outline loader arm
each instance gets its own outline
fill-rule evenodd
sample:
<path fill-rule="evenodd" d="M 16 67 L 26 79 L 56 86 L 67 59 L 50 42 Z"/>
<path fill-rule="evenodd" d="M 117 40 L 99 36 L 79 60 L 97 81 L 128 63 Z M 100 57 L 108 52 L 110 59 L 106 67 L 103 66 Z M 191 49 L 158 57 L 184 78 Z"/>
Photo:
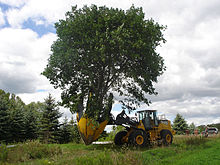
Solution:
<path fill-rule="evenodd" d="M 135 126 L 139 123 L 138 122 L 133 120 L 128 116 L 127 115 L 124 110 L 119 114 L 118 114 L 115 121 L 114 122 L 115 125 L 120 125 L 125 124 L 131 126 Z"/>

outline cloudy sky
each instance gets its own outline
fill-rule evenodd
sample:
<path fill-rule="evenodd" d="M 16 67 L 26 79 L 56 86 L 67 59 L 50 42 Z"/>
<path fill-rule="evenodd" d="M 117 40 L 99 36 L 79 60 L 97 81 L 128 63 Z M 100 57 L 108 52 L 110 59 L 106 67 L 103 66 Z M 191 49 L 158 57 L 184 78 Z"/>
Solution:
<path fill-rule="evenodd" d="M 166 114 L 166 116 L 172 120 L 178 112 L 190 123 L 193 122 L 197 125 L 220 122 L 220 0 L 187 0 L 183 1 L 159 0 L 104 0 L 100 1 L 96 0 L 91 1 L 79 0 L 0 0 L 0 88 L 6 91 L 20 96 L 25 103 L 29 103 L 33 101 L 42 101 L 47 97 L 49 92 L 58 100 L 60 99 L 60 91 L 52 87 L 44 76 L 40 75 L 47 63 L 50 53 L 50 45 L 57 39 L 54 27 L 54 23 L 65 17 L 65 12 L 70 10 L 73 5 L 81 6 L 95 4 L 99 6 L 105 5 L 108 7 L 127 9 L 133 4 L 137 7 L 143 7 L 146 19 L 152 18 L 160 24 L 167 25 L 167 30 L 164 32 L 167 42 L 160 47 L 157 51 L 164 57 L 167 68 L 166 72 L 159 78 L 159 82 L 155 86 L 160 95 L 151 98 L 153 103 L 150 107 L 142 106 L 141 109 L 157 109 L 162 114 Z M 119 113 L 120 107 L 116 102 L 113 108 L 113 114 Z M 67 109 L 61 109 L 67 116 L 71 115 Z"/>

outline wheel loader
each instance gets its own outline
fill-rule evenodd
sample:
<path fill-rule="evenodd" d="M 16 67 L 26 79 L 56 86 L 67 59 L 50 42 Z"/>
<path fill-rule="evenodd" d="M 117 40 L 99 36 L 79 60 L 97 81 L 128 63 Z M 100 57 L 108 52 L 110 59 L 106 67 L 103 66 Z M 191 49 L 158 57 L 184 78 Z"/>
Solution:
<path fill-rule="evenodd" d="M 138 146 L 146 146 L 153 142 L 160 144 L 168 145 L 172 143 L 175 132 L 172 130 L 170 121 L 166 119 L 163 119 L 159 120 L 157 116 L 157 111 L 155 110 L 140 110 L 142 111 L 137 111 L 137 115 L 138 117 L 134 119 L 132 119 L 126 115 L 125 111 L 123 111 L 116 117 L 115 124 L 124 126 L 126 130 L 125 131 L 121 131 L 116 134 L 114 141 L 116 145 L 121 145 L 125 143 L 132 144 Z"/>
<path fill-rule="evenodd" d="M 77 120 L 79 132 L 82 138 L 86 145 L 90 144 L 98 139 L 99 135 L 105 130 L 106 125 L 120 125 L 125 127 L 125 130 L 117 133 L 113 142 L 117 145 L 122 145 L 126 143 L 142 147 L 148 145 L 153 142 L 160 144 L 168 145 L 172 143 L 174 133 L 176 132 L 172 130 L 170 121 L 164 118 L 159 120 L 157 116 L 157 110 L 145 110 L 137 111 L 135 118 L 131 118 L 127 116 L 124 110 L 119 114 L 117 116 L 115 120 L 112 115 L 109 121 L 105 120 L 96 125 L 92 124 L 92 119 L 87 118 L 86 115 L 84 115 L 77 113 Z"/>

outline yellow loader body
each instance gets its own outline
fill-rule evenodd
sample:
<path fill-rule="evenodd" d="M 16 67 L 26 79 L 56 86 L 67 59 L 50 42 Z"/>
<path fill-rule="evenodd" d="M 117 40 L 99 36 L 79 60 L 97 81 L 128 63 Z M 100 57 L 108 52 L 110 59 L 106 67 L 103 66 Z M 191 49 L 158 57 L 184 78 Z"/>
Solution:
<path fill-rule="evenodd" d="M 126 115 L 124 111 L 117 115 L 116 120 L 111 121 L 105 120 L 101 122 L 94 121 L 94 119 L 88 118 L 86 114 L 81 114 L 81 118 L 77 112 L 77 121 L 78 129 L 82 139 L 86 145 L 88 145 L 97 140 L 104 130 L 107 124 L 111 125 L 111 124 L 124 126 L 126 130 L 121 131 L 116 134 L 114 141 L 116 145 L 121 145 L 125 143 L 132 144 L 140 146 L 144 146 L 148 145 L 152 142 L 162 143 L 166 145 L 172 144 L 173 138 L 175 131 L 172 130 L 170 121 L 166 119 L 159 120 L 156 115 L 156 110 L 143 110 L 138 112 L 139 120 L 132 120 Z"/>

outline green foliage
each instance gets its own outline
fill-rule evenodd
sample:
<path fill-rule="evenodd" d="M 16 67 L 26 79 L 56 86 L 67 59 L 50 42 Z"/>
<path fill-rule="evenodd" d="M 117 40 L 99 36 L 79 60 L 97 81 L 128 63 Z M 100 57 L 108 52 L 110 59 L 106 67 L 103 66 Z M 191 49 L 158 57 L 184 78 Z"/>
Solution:
<path fill-rule="evenodd" d="M 0 89 L 0 142 L 6 142 L 6 143 L 11 139 L 10 130 L 10 114 L 9 110 L 10 100 L 10 95 L 9 93 L 5 93 L 4 91 Z"/>
<path fill-rule="evenodd" d="M 8 162 L 27 162 L 33 160 L 39 159 L 43 159 L 60 156 L 64 153 L 63 152 L 60 146 L 52 146 L 52 147 L 45 144 L 43 144 L 38 141 L 27 141 L 27 142 L 16 145 L 15 147 L 10 149 L 8 152 L 9 152 L 8 157 Z"/>
<path fill-rule="evenodd" d="M 205 125 L 201 125 L 197 127 L 200 133 L 203 131 L 205 131 L 206 127 Z"/>
<path fill-rule="evenodd" d="M 194 123 L 192 122 L 189 126 L 190 135 L 191 134 L 193 134 L 195 129 L 196 129 L 196 127 Z"/>
<path fill-rule="evenodd" d="M 37 138 L 39 121 L 40 116 L 39 115 L 40 112 L 33 108 L 33 106 L 27 105 L 17 96 L 13 95 L 15 94 L 6 93 L 2 90 L 0 90 L 0 132 L 1 136 L 0 137 L 0 141 L 3 141 L 7 143 L 12 142 L 19 142 L 24 141 L 28 139 L 35 139 Z M 40 103 L 36 103 L 36 107 L 40 105 Z"/>
<path fill-rule="evenodd" d="M 68 119 L 65 117 L 64 121 L 61 125 L 59 129 L 59 138 L 60 136 L 59 141 L 59 143 L 63 144 L 64 143 L 68 143 L 72 141 L 71 134 L 72 136 L 72 126 L 68 123 Z"/>
<path fill-rule="evenodd" d="M 214 139 L 209 139 L 201 137 L 191 136 L 175 136 L 178 140 L 173 142 L 175 143 L 169 147 L 152 149 L 147 151 L 144 151 L 142 155 L 143 164 L 155 165 L 166 164 L 185 164 L 189 165 L 200 164 L 218 164 L 220 160 L 218 158 L 216 161 L 217 154 L 214 152 L 217 152 L 217 148 L 219 148 L 220 144 L 220 138 Z"/>
<path fill-rule="evenodd" d="M 60 128 L 59 120 L 58 120 L 62 115 L 59 111 L 58 107 L 51 95 L 49 94 L 50 95 L 46 98 L 44 103 L 45 107 L 43 110 L 42 115 L 40 129 L 40 140 L 45 143 L 53 143 L 58 141 L 59 139 L 59 126 Z"/>
<path fill-rule="evenodd" d="M 185 164 L 189 165 L 202 164 L 219 164 L 220 160 L 219 158 L 220 138 L 219 136 L 208 138 L 204 138 L 197 136 L 191 136 L 175 135 L 174 142 L 171 146 L 167 147 L 155 147 L 148 149 L 141 149 L 125 147 L 124 146 L 119 148 L 113 145 L 91 145 L 87 146 L 83 144 L 75 144 L 71 143 L 67 144 L 42 144 L 37 141 L 25 143 L 21 145 L 17 145 L 16 147 L 8 149 L 8 156 L 7 160 L 4 164 L 31 164 L 35 165 L 42 164 L 63 164 L 67 165 L 78 164 L 93 164 L 100 165 L 105 164 L 120 165 L 129 164 L 127 165 L 140 164 L 158 165 L 165 164 Z"/>
<path fill-rule="evenodd" d="M 0 164 L 2 162 L 6 162 L 6 161 L 8 157 L 8 150 L 6 146 L 7 145 L 1 144 L 0 145 Z"/>
<path fill-rule="evenodd" d="M 23 145 L 25 146 L 21 146 L 25 149 L 23 150 L 26 150 L 28 160 L 29 159 L 39 159 L 49 157 L 60 154 L 62 154 L 62 151 L 60 147 L 56 147 L 52 148 L 47 146 L 47 145 L 42 144 L 37 141 L 33 141 L 35 142 L 30 142 L 26 144 Z"/>
<path fill-rule="evenodd" d="M 59 129 L 59 138 L 58 142 L 62 144 L 67 143 L 73 142 L 74 143 L 79 143 L 81 142 L 81 138 L 79 133 L 77 125 L 74 121 L 73 118 L 72 118 L 69 123 L 68 120 L 65 116 L 64 120 Z"/>
<path fill-rule="evenodd" d="M 42 112 L 44 111 L 45 105 L 43 103 L 39 102 L 33 102 L 25 106 L 25 112 L 26 110 L 25 117 L 25 127 L 26 133 L 25 137 L 30 140 L 37 139 L 39 135 L 39 132 L 40 124 L 42 116 Z"/>
<path fill-rule="evenodd" d="M 39 115 L 36 114 L 34 110 L 30 109 L 28 110 L 27 111 L 25 115 L 25 139 L 37 139 L 39 130 Z"/>
<path fill-rule="evenodd" d="M 122 126 L 113 126 L 112 128 L 113 130 L 109 133 L 108 133 L 103 136 L 99 136 L 101 137 L 97 140 L 100 141 L 114 141 L 115 135 L 119 132 L 124 130 L 126 129 Z"/>
<path fill-rule="evenodd" d="M 25 126 L 26 122 L 25 124 L 24 111 L 24 109 L 15 109 L 11 111 L 11 121 L 10 125 L 11 129 L 12 141 L 19 142 L 24 141 L 25 139 L 25 132 L 26 134 Z"/>
<path fill-rule="evenodd" d="M 73 141 L 73 134 L 76 137 L 74 141 L 79 141 L 78 138 L 79 132 L 77 136 L 76 135 L 75 127 L 74 129 L 69 123 L 63 125 L 65 126 L 61 127 L 58 119 L 63 115 L 59 111 L 58 106 L 55 101 L 50 94 L 48 98 L 46 98 L 44 103 L 37 102 L 37 103 L 33 102 L 27 105 L 18 97 L 16 95 L 4 92 L 3 90 L 0 90 L 0 142 L 8 143 L 21 142 L 28 140 L 34 140 L 38 138 L 47 143 L 50 142 L 57 142 L 62 141 L 62 143 L 67 142 Z M 69 136 L 67 135 L 69 131 Z M 68 140 L 64 138 L 69 138 Z"/>
<path fill-rule="evenodd" d="M 81 139 L 78 129 L 77 124 L 73 124 L 75 125 L 72 125 L 71 130 L 71 136 L 72 142 L 79 143 L 80 143 Z"/>
<path fill-rule="evenodd" d="M 105 150 L 103 151 L 105 152 L 98 153 L 100 154 L 93 156 L 95 157 L 91 157 L 85 156 L 79 157 L 76 159 L 75 160 L 75 164 L 78 165 L 83 165 L 81 164 L 86 165 L 112 165 L 113 163 L 111 156 L 109 153 L 109 151 Z"/>
<path fill-rule="evenodd" d="M 165 42 L 162 32 L 165 28 L 152 20 L 146 20 L 142 8 L 136 8 L 132 6 L 126 11 L 116 8 L 108 8 L 105 6 L 99 7 L 93 5 L 90 7 L 84 6 L 81 10 L 76 7 L 72 7 L 72 11 L 66 12 L 66 19 L 58 21 L 55 25 L 58 38 L 51 47 L 52 53 L 48 61 L 48 64 L 43 73 L 48 78 L 55 88 L 62 88 L 62 104 L 70 108 L 72 112 L 76 112 L 84 110 L 89 117 L 101 120 L 108 118 L 112 107 L 113 95 L 110 91 L 117 92 L 121 97 L 120 101 L 122 105 L 130 110 L 134 109 L 142 102 L 148 104 L 151 102 L 146 98 L 146 94 L 156 94 L 153 84 L 165 69 L 163 59 L 156 51 L 156 47 L 160 46 L 161 42 Z"/>
<path fill-rule="evenodd" d="M 186 136 L 188 137 L 181 135 L 180 136 L 180 137 L 175 138 L 174 146 L 179 146 L 177 147 L 185 150 L 189 150 L 201 148 L 204 148 L 206 144 L 208 141 L 208 139 L 204 137 L 200 136 Z"/>
<path fill-rule="evenodd" d="M 188 129 L 188 126 L 184 118 L 178 113 L 175 118 L 173 122 L 173 128 L 176 132 L 176 134 L 180 135 L 181 134 L 185 134 L 185 130 Z"/>
<path fill-rule="evenodd" d="M 170 148 L 166 148 L 160 149 L 162 148 L 157 148 L 149 151 L 143 152 L 142 156 L 143 162 L 143 164 L 159 164 L 158 161 L 159 160 L 163 160 L 171 156 L 171 155 L 175 155 L 176 153 L 176 151 Z M 163 163 L 165 163 L 164 161 Z"/>
<path fill-rule="evenodd" d="M 197 137 L 191 137 L 187 138 L 185 142 L 187 144 L 185 145 L 192 146 L 197 146 L 205 144 L 208 140 L 208 139 L 202 136 L 197 136 L 199 137 L 195 136 Z"/>

